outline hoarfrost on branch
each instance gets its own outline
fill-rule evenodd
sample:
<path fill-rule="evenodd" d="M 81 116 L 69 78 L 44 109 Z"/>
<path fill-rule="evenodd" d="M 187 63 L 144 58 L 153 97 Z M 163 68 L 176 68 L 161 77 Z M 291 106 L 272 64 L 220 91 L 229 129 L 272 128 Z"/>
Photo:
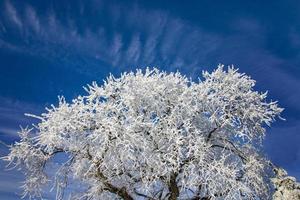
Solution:
<path fill-rule="evenodd" d="M 267 93 L 260 93 L 254 90 L 255 81 L 230 66 L 226 71 L 221 64 L 213 73 L 203 72 L 203 80 L 195 83 L 179 73 L 168 73 L 153 69 L 140 70 L 122 74 L 120 78 L 109 76 L 102 86 L 98 86 L 95 82 L 85 88 L 87 92 L 87 96 L 79 96 L 69 103 L 61 96 L 58 106 L 53 106 L 40 116 L 29 115 L 41 120 L 31 129 L 24 129 L 20 131 L 21 140 L 17 142 L 11 147 L 9 155 L 3 158 L 26 173 L 26 179 L 23 186 L 24 196 L 41 197 L 44 185 L 50 183 L 45 168 L 56 154 L 65 154 L 70 158 L 57 169 L 54 185 L 57 189 L 56 199 L 65 198 L 63 194 L 71 179 L 86 186 L 82 191 L 71 195 L 70 199 L 172 199 L 266 199 L 270 198 L 269 163 L 261 154 L 261 144 L 265 134 L 265 125 L 270 125 L 283 109 L 278 107 L 276 102 L 270 102 L 266 100 Z"/>

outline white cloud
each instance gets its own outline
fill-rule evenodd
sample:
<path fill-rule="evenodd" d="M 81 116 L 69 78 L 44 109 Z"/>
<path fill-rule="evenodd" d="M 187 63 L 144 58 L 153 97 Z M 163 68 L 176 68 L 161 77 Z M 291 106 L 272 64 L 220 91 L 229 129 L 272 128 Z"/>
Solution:
<path fill-rule="evenodd" d="M 123 70 L 127 67 L 161 66 L 174 70 L 186 70 L 187 75 L 196 76 L 202 71 L 201 66 L 211 66 L 220 62 L 242 66 L 255 66 L 255 70 L 261 70 L 268 77 L 267 70 L 271 70 L 279 77 L 285 76 L 286 84 L 291 87 L 300 82 L 287 73 L 283 74 L 282 66 L 286 65 L 289 61 L 280 59 L 264 48 L 266 33 L 260 23 L 252 19 L 239 19 L 231 24 L 235 31 L 233 34 L 223 35 L 203 29 L 184 20 L 175 17 L 161 10 L 146 10 L 136 5 L 132 6 L 126 6 L 118 4 L 108 7 L 107 16 L 101 15 L 103 7 L 103 2 L 94 1 L 94 10 L 89 14 L 93 16 L 95 22 L 101 22 L 104 18 L 112 27 L 99 24 L 95 26 L 85 23 L 81 24 L 67 12 L 64 19 L 58 17 L 54 10 L 49 10 L 44 14 L 40 14 L 30 5 L 25 6 L 24 16 L 18 14 L 15 7 L 7 0 L 5 4 L 6 14 L 9 21 L 2 22 L 4 29 L 8 22 L 16 24 L 26 30 L 20 30 L 20 44 L 11 42 L 0 37 L 0 48 L 5 48 L 22 53 L 40 57 L 61 63 L 61 67 L 68 67 L 81 73 L 88 73 L 92 76 L 102 71 L 99 63 L 103 62 Z M 23 32 L 34 33 L 27 43 L 23 43 L 24 39 Z M 295 103 L 295 95 L 291 94 L 287 101 Z M 82 2 L 80 8 L 82 15 L 87 14 Z M 272 79 L 264 79 L 266 84 Z M 122 28 L 117 27 L 122 24 Z"/>
<path fill-rule="evenodd" d="M 120 55 L 121 57 L 121 52 L 123 45 L 122 36 L 119 34 L 115 34 L 115 37 L 114 35 L 110 51 L 112 65 L 115 66 L 119 65 L 120 64 L 119 62 L 121 58 Z"/>
<path fill-rule="evenodd" d="M 0 132 L 1 134 L 12 135 L 16 135 L 19 130 L 19 129 L 10 128 L 6 127 L 0 127 Z"/>
<path fill-rule="evenodd" d="M 40 34 L 40 21 L 37 15 L 35 10 L 30 6 L 27 6 L 26 9 L 26 19 L 29 26 L 33 29 L 36 34 Z"/>
<path fill-rule="evenodd" d="M 138 64 L 136 63 L 138 62 L 140 55 L 141 49 L 141 45 L 140 36 L 138 35 L 134 35 L 131 39 L 131 41 L 127 49 L 126 54 L 126 59 L 128 63 Z"/>
<path fill-rule="evenodd" d="M 97 29 L 93 28 L 86 24 L 80 28 L 84 31 L 78 32 L 79 27 L 70 16 L 63 20 L 71 23 L 62 23 L 53 10 L 48 11 L 43 15 L 38 15 L 35 9 L 31 5 L 26 5 L 24 16 L 19 16 L 12 4 L 7 1 L 6 12 L 12 22 L 20 27 L 20 33 L 33 34 L 28 39 L 22 34 L 20 34 L 21 41 L 26 39 L 30 42 L 17 44 L 6 41 L 2 41 L 2 48 L 8 48 L 12 50 L 38 56 L 51 60 L 61 60 L 69 64 L 75 65 L 79 57 L 84 59 L 92 65 L 97 63 L 97 59 L 110 65 L 122 68 L 126 66 L 136 66 L 141 63 L 147 65 L 155 65 L 160 64 L 164 66 L 175 63 L 178 67 L 182 67 L 191 63 L 197 63 L 194 59 L 199 57 L 194 49 L 190 55 L 190 45 L 194 45 L 193 49 L 198 48 L 208 49 L 211 42 L 217 41 L 212 39 L 197 27 L 192 26 L 159 10 L 147 11 L 135 5 L 131 8 L 132 12 L 129 12 L 120 5 L 112 6 L 109 11 L 111 18 L 111 23 L 122 23 L 125 29 L 129 29 L 130 35 L 124 35 L 124 33 L 117 29 L 108 30 L 107 27 L 99 25 Z M 204 44 L 197 40 L 192 41 L 186 38 L 198 38 L 207 38 Z M 108 37 L 108 34 L 114 37 Z M 80 12 L 84 13 L 84 9 Z M 80 65 L 81 68 L 85 66 Z"/>
<path fill-rule="evenodd" d="M 14 6 L 15 5 L 12 5 L 10 1 L 5 1 L 5 7 L 8 18 L 13 22 L 13 24 L 17 26 L 21 29 L 23 25 L 21 19 L 20 19 L 16 9 Z"/>
<path fill-rule="evenodd" d="M 42 110 L 41 106 L 28 103 L 15 100 L 13 100 L 9 98 L 1 97 L 0 95 L 0 133 L 2 138 L 7 137 L 16 137 L 17 133 L 20 129 L 19 125 L 27 126 L 25 125 L 30 125 L 30 123 L 34 121 L 33 119 L 25 116 L 24 113 L 30 113 L 37 114 Z"/>

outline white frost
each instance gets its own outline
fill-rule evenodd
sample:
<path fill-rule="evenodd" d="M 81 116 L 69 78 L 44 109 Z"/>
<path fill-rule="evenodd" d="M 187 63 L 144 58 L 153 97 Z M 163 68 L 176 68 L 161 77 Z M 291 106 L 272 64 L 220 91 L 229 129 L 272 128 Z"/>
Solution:
<path fill-rule="evenodd" d="M 266 199 L 271 198 L 267 176 L 268 161 L 261 156 L 260 147 L 265 132 L 264 125 L 270 125 L 283 109 L 278 107 L 276 102 L 266 102 L 266 93 L 260 93 L 253 90 L 255 81 L 230 66 L 227 71 L 220 65 L 213 73 L 203 72 L 204 80 L 198 83 L 192 82 L 179 73 L 165 73 L 157 69 L 124 73 L 119 79 L 110 75 L 102 86 L 98 86 L 95 82 L 87 87 L 87 95 L 78 97 L 68 104 L 63 97 L 59 97 L 59 105 L 47 108 L 47 112 L 38 117 L 42 121 L 33 128 L 20 131 L 21 140 L 11 147 L 11 152 L 4 159 L 22 169 L 25 173 L 24 194 L 33 197 L 41 196 L 42 186 L 48 183 L 44 167 L 57 153 L 65 153 L 71 156 L 57 173 L 56 183 L 58 193 L 56 199 L 63 199 L 63 190 L 67 185 L 67 179 L 71 177 L 87 186 L 87 191 L 74 195 L 71 199 L 184 199 Z M 69 173 L 63 179 L 62 173 Z"/>

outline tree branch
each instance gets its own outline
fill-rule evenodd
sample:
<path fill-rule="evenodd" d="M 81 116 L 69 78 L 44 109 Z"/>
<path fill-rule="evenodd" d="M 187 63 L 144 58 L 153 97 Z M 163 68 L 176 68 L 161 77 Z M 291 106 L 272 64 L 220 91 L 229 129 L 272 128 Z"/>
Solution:
<path fill-rule="evenodd" d="M 206 137 L 206 142 L 209 142 L 210 138 L 211 140 L 212 135 L 218 128 L 219 127 L 215 127 L 215 128 L 211 130 L 208 134 L 207 139 Z"/>
<path fill-rule="evenodd" d="M 124 187 L 120 188 L 113 186 L 111 183 L 105 182 L 103 183 L 108 191 L 112 193 L 116 194 L 125 200 L 134 200 L 129 194 L 126 190 L 126 188 Z"/>
<path fill-rule="evenodd" d="M 107 181 L 107 177 L 100 171 L 100 163 L 98 162 L 96 163 L 97 171 L 97 172 L 95 176 L 99 178 L 103 183 L 106 188 L 106 190 L 119 196 L 125 200 L 134 200 L 128 192 L 127 192 L 125 187 L 119 188 L 113 185 Z"/>
<path fill-rule="evenodd" d="M 139 192 L 135 189 L 134 188 L 134 191 L 137 195 L 141 196 L 150 200 L 157 200 L 154 198 Z"/>
<path fill-rule="evenodd" d="M 247 159 L 244 155 L 243 156 L 241 151 L 237 149 L 233 149 L 219 144 L 214 144 L 210 147 L 217 147 L 222 148 L 229 151 L 236 153 L 237 156 L 240 157 L 243 163 L 246 161 L 247 161 Z"/>
<path fill-rule="evenodd" d="M 227 142 L 232 148 L 233 146 L 233 149 L 225 146 L 226 145 L 218 144 L 213 144 L 212 147 L 216 146 L 217 147 L 223 148 L 227 150 L 231 151 L 235 153 L 241 158 L 243 163 L 245 163 L 247 160 L 248 162 L 248 160 L 240 149 L 239 150 L 237 146 L 236 148 L 236 145 L 231 141 L 225 138 L 221 138 L 218 137 L 214 139 L 218 139 L 224 142 Z"/>

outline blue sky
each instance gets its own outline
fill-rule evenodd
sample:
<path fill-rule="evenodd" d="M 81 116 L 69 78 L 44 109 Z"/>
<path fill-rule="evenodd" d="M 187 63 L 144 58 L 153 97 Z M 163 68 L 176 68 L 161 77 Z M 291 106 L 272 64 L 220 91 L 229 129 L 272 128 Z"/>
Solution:
<path fill-rule="evenodd" d="M 116 75 L 136 68 L 155 67 L 169 71 L 177 70 L 195 79 L 200 76 L 202 70 L 212 70 L 220 63 L 227 65 L 234 65 L 257 81 L 256 89 L 260 91 L 269 91 L 269 99 L 277 100 L 285 110 L 282 115 L 287 121 L 276 121 L 268 132 L 265 143 L 265 152 L 274 163 L 287 169 L 290 174 L 300 179 L 300 61 L 300 2 L 296 0 L 268 1 L 184 1 L 133 1 L 129 0 L 123 1 L 108 0 L 36 1 L 32 0 L 16 1 L 2 0 L 0 6 L 0 140 L 10 143 L 16 140 L 19 126 L 33 123 L 32 119 L 25 117 L 24 113 L 40 114 L 46 106 L 57 103 L 57 95 L 64 95 L 68 101 L 80 94 L 84 94 L 83 86 L 95 80 L 100 83 L 110 72 Z M 0 199 L 18 199 L 17 195 L 20 191 L 16 187 L 22 178 L 21 174 L 15 171 L 4 171 L 4 163 L 0 161 Z M 1 146 L 0 157 L 8 151 Z"/>

